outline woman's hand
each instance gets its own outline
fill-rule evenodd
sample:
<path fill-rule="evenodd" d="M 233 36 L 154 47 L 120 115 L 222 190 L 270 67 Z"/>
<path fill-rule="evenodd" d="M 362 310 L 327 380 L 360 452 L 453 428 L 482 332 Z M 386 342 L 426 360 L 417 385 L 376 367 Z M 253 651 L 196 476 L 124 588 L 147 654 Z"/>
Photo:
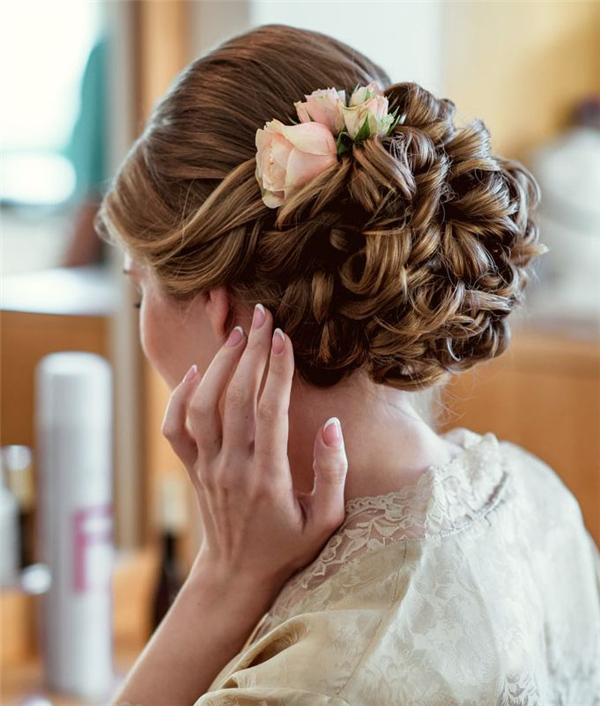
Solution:
<path fill-rule="evenodd" d="M 193 366 L 171 395 L 161 430 L 187 469 L 198 498 L 204 534 L 197 560 L 223 578 L 246 578 L 279 587 L 297 570 L 310 562 L 344 519 L 344 487 L 348 464 L 340 434 L 340 446 L 328 446 L 322 437 L 323 427 L 316 435 L 314 446 L 314 486 L 311 494 L 294 491 L 287 453 L 288 437 L 288 414 L 294 365 L 291 340 L 278 330 L 271 336 L 272 315 L 257 305 L 248 340 L 239 326 L 216 355 L 202 379 Z M 332 441 L 337 422 L 328 424 L 325 434 Z M 224 393 L 226 398 L 222 419 L 219 404 Z M 262 376 L 266 376 L 261 394 Z"/>

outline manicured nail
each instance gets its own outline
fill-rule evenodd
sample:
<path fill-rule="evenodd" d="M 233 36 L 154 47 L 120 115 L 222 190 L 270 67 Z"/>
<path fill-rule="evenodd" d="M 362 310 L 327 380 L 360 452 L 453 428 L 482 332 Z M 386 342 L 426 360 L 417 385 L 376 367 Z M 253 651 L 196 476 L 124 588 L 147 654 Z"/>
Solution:
<path fill-rule="evenodd" d="M 241 326 L 236 326 L 232 331 L 229 336 L 226 342 L 226 346 L 233 347 L 242 340 L 244 334 L 243 330 Z"/>
<path fill-rule="evenodd" d="M 255 307 L 253 319 L 252 326 L 256 329 L 260 328 L 264 322 L 266 318 L 265 310 L 262 304 L 258 303 Z"/>
<path fill-rule="evenodd" d="M 331 447 L 341 447 L 342 443 L 341 427 L 338 417 L 331 417 L 325 424 L 323 428 L 323 437 L 326 444 Z"/>
<path fill-rule="evenodd" d="M 194 378 L 197 374 L 198 373 L 198 369 L 196 364 L 193 364 L 188 370 L 185 375 L 183 381 L 183 382 L 187 382 Z"/>
<path fill-rule="evenodd" d="M 280 328 L 276 328 L 273 335 L 272 344 L 272 349 L 275 354 L 280 354 L 283 352 L 285 345 L 285 336 Z"/>

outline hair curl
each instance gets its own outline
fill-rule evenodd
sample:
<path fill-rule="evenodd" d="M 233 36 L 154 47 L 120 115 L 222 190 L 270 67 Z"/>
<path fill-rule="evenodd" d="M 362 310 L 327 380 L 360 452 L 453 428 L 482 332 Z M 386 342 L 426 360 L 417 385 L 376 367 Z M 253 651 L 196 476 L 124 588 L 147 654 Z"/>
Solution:
<path fill-rule="evenodd" d="M 185 301 L 216 286 L 226 285 L 237 303 L 262 303 L 272 311 L 275 323 L 292 338 L 298 374 L 313 386 L 330 387 L 357 370 L 364 370 L 372 381 L 405 390 L 423 389 L 502 353 L 511 340 L 506 316 L 522 302 L 531 258 L 546 251 L 532 216 L 540 199 L 539 186 L 521 163 L 491 154 L 488 130 L 479 118 L 460 128 L 454 125 L 455 105 L 410 82 L 393 83 L 381 68 L 342 42 L 317 32 L 272 23 L 238 35 L 189 64 L 157 106 L 145 129 L 128 154 L 103 201 L 95 226 L 104 239 L 116 238 L 132 256 L 153 269 L 166 294 Z M 387 138 L 366 140 L 339 157 L 339 163 L 314 179 L 278 209 L 265 207 L 255 175 L 255 131 L 274 117 L 286 123 L 298 120 L 293 103 L 320 87 L 344 88 L 349 96 L 354 86 L 375 80 L 384 86 L 391 110 L 397 108 L 406 117 Z"/>

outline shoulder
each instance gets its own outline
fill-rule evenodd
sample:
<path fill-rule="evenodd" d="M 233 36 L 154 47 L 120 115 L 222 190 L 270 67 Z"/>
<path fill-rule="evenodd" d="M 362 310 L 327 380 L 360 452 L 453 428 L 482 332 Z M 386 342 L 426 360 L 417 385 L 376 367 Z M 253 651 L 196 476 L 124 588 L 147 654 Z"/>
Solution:
<path fill-rule="evenodd" d="M 555 469 L 534 453 L 515 443 L 507 440 L 500 440 L 499 445 L 507 468 L 510 472 L 516 485 L 526 494 L 529 502 L 557 516 L 568 518 L 578 523 L 582 523 L 582 516 L 579 504 L 573 493 Z"/>
<path fill-rule="evenodd" d="M 585 523 L 579 502 L 568 486 L 551 466 L 531 452 L 512 442 L 502 441 L 500 445 L 505 459 L 506 467 L 510 470 L 516 499 L 515 507 L 519 510 L 516 519 L 524 534 L 528 533 L 530 548 L 544 549 L 543 555 L 554 559 L 549 565 L 555 566 L 557 571 L 570 575 L 573 592 L 584 591 L 593 587 L 595 591 L 593 601 L 598 604 L 600 597 L 600 550 Z"/>

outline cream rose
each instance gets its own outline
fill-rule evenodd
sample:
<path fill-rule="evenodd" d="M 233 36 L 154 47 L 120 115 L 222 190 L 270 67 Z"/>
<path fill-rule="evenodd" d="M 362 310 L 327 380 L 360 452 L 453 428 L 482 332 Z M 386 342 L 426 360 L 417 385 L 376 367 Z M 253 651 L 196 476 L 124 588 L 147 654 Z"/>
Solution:
<path fill-rule="evenodd" d="M 365 86 L 359 87 L 353 91 L 349 102 L 349 106 L 356 106 L 378 95 L 383 95 L 383 90 L 381 84 L 374 80 Z"/>
<path fill-rule="evenodd" d="M 375 136 L 382 137 L 387 135 L 394 120 L 393 116 L 388 113 L 388 98 L 380 95 L 375 95 L 364 102 L 348 107 L 342 107 L 342 111 L 347 131 L 354 141 L 367 119 L 369 131 L 367 136 L 371 137 Z"/>

